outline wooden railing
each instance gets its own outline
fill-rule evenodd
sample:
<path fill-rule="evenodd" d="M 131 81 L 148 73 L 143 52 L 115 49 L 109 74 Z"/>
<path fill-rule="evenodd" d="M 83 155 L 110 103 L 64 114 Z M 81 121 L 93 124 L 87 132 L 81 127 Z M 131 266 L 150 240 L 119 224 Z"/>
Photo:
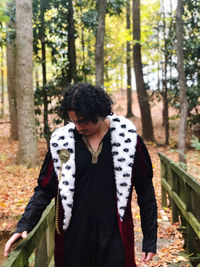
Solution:
<path fill-rule="evenodd" d="M 200 196 L 200 183 L 193 177 L 187 173 L 175 163 L 169 159 L 161 153 L 159 153 L 161 164 L 161 176 L 162 198 L 162 205 L 166 207 L 167 205 L 167 196 L 168 194 L 169 203 L 172 209 L 172 223 L 178 222 L 180 219 L 185 230 L 186 239 L 185 237 L 187 251 L 192 261 L 199 262 L 200 260 Z"/>
<path fill-rule="evenodd" d="M 54 267 L 54 256 L 53 258 L 54 250 L 54 240 L 55 218 L 55 205 L 53 200 L 43 213 L 42 217 L 36 227 L 29 233 L 27 238 L 21 241 L 14 251 L 11 252 L 7 260 L 4 262 L 2 267 L 27 267 L 31 265 L 29 258 L 35 253 L 34 258 L 35 256 L 34 263 L 34 267 Z"/>

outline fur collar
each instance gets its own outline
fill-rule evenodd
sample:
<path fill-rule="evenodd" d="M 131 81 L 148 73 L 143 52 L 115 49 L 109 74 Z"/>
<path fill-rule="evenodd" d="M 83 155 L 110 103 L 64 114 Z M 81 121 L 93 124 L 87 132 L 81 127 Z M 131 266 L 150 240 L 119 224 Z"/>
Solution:
<path fill-rule="evenodd" d="M 117 196 L 117 203 L 118 211 L 121 221 L 123 221 L 123 219 L 128 200 L 131 190 L 132 167 L 134 162 L 134 158 L 136 149 L 137 138 L 136 129 L 133 123 L 129 120 L 121 116 L 112 115 L 108 117 L 110 121 L 111 139 L 112 152 L 113 158 L 115 177 Z M 70 156 L 67 162 L 62 164 L 62 172 L 59 184 L 60 195 L 64 212 L 63 230 L 67 229 L 71 218 L 73 203 L 73 199 L 75 187 L 75 174 L 76 170 L 75 161 L 75 147 L 74 132 L 75 126 L 72 122 L 65 126 L 55 130 L 51 137 L 50 146 L 54 167 L 57 177 L 59 177 L 61 166 L 61 162 L 59 158 L 59 152 L 64 149 L 70 151 Z"/>

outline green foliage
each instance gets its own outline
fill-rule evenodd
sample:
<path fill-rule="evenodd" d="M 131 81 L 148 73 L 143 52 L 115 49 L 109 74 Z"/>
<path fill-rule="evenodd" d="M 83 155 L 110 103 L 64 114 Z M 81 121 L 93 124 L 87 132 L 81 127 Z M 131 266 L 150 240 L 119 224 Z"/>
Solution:
<path fill-rule="evenodd" d="M 190 126 L 196 124 L 198 124 L 200 120 L 200 116 L 198 111 L 198 107 L 200 103 L 200 74 L 199 76 L 200 70 L 199 60 L 200 48 L 200 38 L 199 31 L 200 19 L 199 14 L 200 2 L 196 0 L 185 0 L 184 3 L 184 14 L 183 18 L 184 34 L 184 65 L 186 77 L 187 92 L 188 108 L 188 117 L 187 119 Z M 159 47 L 160 57 L 158 56 L 157 60 L 159 63 L 162 70 L 165 63 L 165 58 L 167 61 L 167 78 L 168 96 L 168 100 L 169 104 L 173 106 L 178 112 L 180 111 L 179 90 L 178 78 L 177 63 L 177 57 L 175 48 L 176 44 L 176 31 L 175 33 L 176 26 L 175 13 L 170 13 L 161 11 L 159 15 L 161 19 L 158 24 L 154 29 L 155 33 L 154 35 L 155 39 L 159 37 Z M 158 88 L 157 97 L 159 93 L 162 98 L 162 92 L 159 88 L 163 88 L 163 82 L 165 78 L 163 70 L 162 71 L 162 77 L 160 77 L 160 84 L 158 84 Z M 166 26 L 165 39 L 164 43 L 164 36 L 163 34 Z M 156 41 L 153 50 L 154 52 L 156 49 Z M 152 49 L 148 51 L 153 54 Z M 153 93 L 154 97 L 156 94 L 154 91 Z M 152 70 L 150 68 L 150 73 Z"/>
<path fill-rule="evenodd" d="M 184 3 L 184 15 L 183 19 L 184 25 L 184 58 L 185 66 L 184 64 L 185 69 L 187 88 L 188 112 L 188 121 L 190 125 L 198 124 L 200 120 L 200 116 L 198 113 L 198 107 L 200 103 L 199 94 L 200 96 L 200 82 L 199 75 L 200 71 L 199 60 L 200 48 L 199 29 L 200 19 L 198 13 L 200 6 L 199 1 L 193 0 L 192 1 L 186 0 Z M 171 85 L 173 98 L 171 103 L 176 109 L 180 110 L 178 83 L 177 77 L 175 77 L 169 81 Z M 177 68 L 176 62 L 171 62 L 172 66 L 173 67 Z"/>
<path fill-rule="evenodd" d="M 199 138 L 198 138 L 194 136 L 193 137 L 191 141 L 191 146 L 196 150 L 200 151 L 200 142 Z"/>
<path fill-rule="evenodd" d="M 7 16 L 6 11 L 6 3 L 5 1 L 1 1 L 0 4 L 0 46 L 1 48 L 4 44 L 5 46 L 6 36 L 6 23 L 10 22 L 9 21 L 9 16 Z"/>
<path fill-rule="evenodd" d="M 44 94 L 45 91 L 47 94 L 47 100 L 50 107 L 48 110 L 48 114 L 52 114 L 57 115 L 53 120 L 54 125 L 55 124 L 59 124 L 63 121 L 60 118 L 59 108 L 62 94 L 59 88 L 57 88 L 53 82 L 49 82 L 49 83 L 44 86 L 46 87 L 41 86 L 36 88 L 34 93 L 35 107 L 36 120 L 37 130 L 40 137 L 43 137 L 48 138 L 51 133 L 51 132 L 45 132 L 46 137 L 45 135 L 44 137 L 44 132 L 43 127 L 41 127 L 40 121 L 39 119 L 42 114 L 42 109 L 44 101 L 44 97 L 46 97 Z M 54 104 L 52 106 L 52 102 L 53 100 Z M 52 130 L 50 129 L 48 129 L 48 131 Z"/>
<path fill-rule="evenodd" d="M 122 13 L 120 12 L 122 12 L 127 0 L 123 1 L 125 0 L 108 0 L 107 5 L 107 11 L 111 17 L 113 15 L 118 15 Z"/>

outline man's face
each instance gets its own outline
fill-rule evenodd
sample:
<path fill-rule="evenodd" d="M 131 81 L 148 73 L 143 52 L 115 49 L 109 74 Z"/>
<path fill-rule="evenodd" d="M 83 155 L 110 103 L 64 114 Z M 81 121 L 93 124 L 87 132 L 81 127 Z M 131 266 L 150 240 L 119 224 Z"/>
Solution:
<path fill-rule="evenodd" d="M 90 121 L 88 122 L 84 121 L 84 119 L 80 117 L 77 117 L 76 113 L 73 111 L 68 111 L 68 115 L 71 121 L 75 124 L 76 128 L 77 131 L 81 134 L 85 136 L 89 136 L 94 134 L 95 132 L 99 130 L 100 125 L 102 121 L 102 119 L 100 119 L 96 122 L 98 123 L 94 123 Z"/>

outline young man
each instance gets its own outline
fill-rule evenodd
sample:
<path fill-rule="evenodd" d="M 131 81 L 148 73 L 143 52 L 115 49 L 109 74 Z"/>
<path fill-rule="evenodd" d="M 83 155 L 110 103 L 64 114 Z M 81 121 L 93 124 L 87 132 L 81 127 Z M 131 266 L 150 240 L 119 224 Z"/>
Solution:
<path fill-rule="evenodd" d="M 24 213 L 17 226 L 16 232 L 8 241 L 5 248 L 5 255 L 7 255 L 12 243 L 19 237 L 25 238 L 39 220 L 43 211 L 50 202 L 52 198 L 56 199 L 55 261 L 55 267 L 135 267 L 134 252 L 134 240 L 133 223 L 131 211 L 131 199 L 133 187 L 136 189 L 141 216 L 141 223 L 144 236 L 143 240 L 142 257 L 143 261 L 150 261 L 156 251 L 157 229 L 157 209 L 152 180 L 152 166 L 148 152 L 142 140 L 137 134 L 134 124 L 129 120 L 121 116 L 112 115 L 111 107 L 112 102 L 109 96 L 101 89 L 88 84 L 78 84 L 68 88 L 61 106 L 61 110 L 64 118 L 71 122 L 55 131 L 52 135 L 50 146 L 50 150 L 47 154 L 42 167 L 34 194 L 27 206 Z"/>

